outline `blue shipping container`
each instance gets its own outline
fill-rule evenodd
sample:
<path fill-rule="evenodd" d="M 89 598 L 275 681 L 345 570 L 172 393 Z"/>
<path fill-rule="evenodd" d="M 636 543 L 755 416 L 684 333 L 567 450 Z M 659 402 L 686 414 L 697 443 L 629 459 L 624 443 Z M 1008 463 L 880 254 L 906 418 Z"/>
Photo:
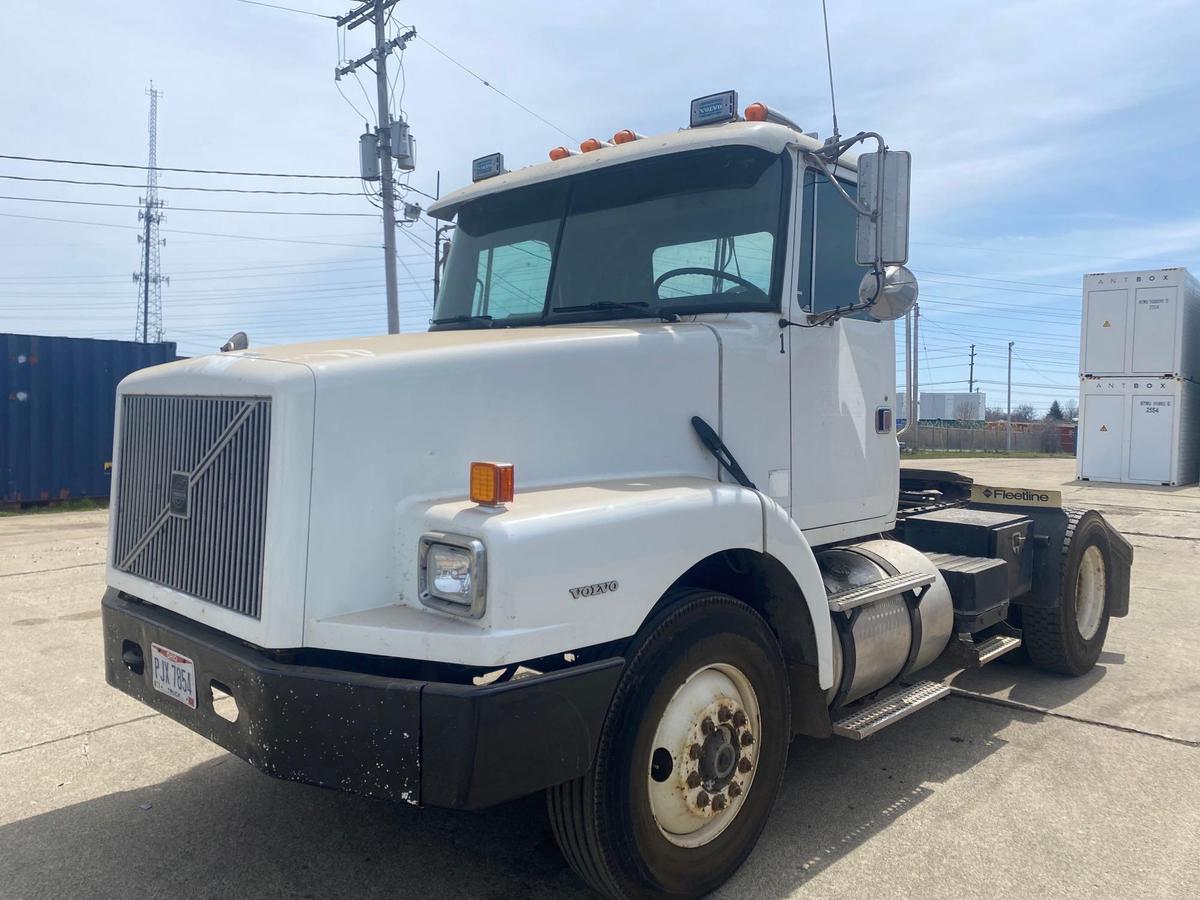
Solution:
<path fill-rule="evenodd" d="M 177 359 L 175 343 L 144 344 L 124 341 L 0 334 L 0 502 L 12 503 L 109 496 L 110 486 L 116 385 L 130 372 Z"/>

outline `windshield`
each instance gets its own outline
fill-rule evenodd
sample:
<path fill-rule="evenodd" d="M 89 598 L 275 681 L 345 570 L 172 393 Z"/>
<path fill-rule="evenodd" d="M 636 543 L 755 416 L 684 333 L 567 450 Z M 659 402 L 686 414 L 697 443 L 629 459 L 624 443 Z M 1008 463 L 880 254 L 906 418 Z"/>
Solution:
<path fill-rule="evenodd" d="M 482 197 L 461 207 L 433 327 L 493 327 L 659 313 L 664 314 L 778 309 L 785 226 L 785 157 L 750 147 L 720 147 L 648 159 Z"/>

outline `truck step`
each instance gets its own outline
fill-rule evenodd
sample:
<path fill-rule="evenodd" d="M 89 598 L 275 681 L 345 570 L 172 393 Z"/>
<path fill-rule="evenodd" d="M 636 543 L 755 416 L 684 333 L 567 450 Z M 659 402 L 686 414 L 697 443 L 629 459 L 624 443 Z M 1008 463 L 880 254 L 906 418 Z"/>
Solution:
<path fill-rule="evenodd" d="M 829 609 L 834 612 L 845 612 L 880 599 L 893 596 L 932 584 L 936 576 L 930 573 L 903 573 L 868 584 L 831 594 L 828 598 Z"/>
<path fill-rule="evenodd" d="M 1003 655 L 1020 647 L 1022 643 L 1021 637 L 1002 634 L 997 634 L 978 643 L 964 641 L 964 650 L 967 654 L 969 663 L 977 667 L 982 666 Z"/>
<path fill-rule="evenodd" d="M 905 688 L 901 691 L 874 703 L 844 718 L 833 723 L 833 734 L 855 740 L 861 740 L 880 730 L 901 720 L 916 711 L 950 694 L 950 687 L 940 682 L 921 681 Z"/>

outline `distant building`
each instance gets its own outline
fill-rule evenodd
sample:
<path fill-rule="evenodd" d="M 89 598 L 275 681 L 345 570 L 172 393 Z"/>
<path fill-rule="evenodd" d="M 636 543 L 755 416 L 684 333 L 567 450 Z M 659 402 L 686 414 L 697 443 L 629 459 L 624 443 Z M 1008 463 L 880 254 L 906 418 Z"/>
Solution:
<path fill-rule="evenodd" d="M 986 395 L 981 392 L 921 392 L 919 408 L 921 422 L 951 422 L 965 424 L 976 424 L 985 421 Z M 897 398 L 896 417 L 899 420 L 908 420 L 907 398 L 900 394 Z"/>

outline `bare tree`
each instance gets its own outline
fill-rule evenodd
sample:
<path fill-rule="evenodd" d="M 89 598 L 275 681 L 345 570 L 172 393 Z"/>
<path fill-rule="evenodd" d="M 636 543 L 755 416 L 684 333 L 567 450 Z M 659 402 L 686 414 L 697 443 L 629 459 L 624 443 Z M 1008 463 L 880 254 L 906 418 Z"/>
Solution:
<path fill-rule="evenodd" d="M 955 404 L 954 414 L 955 420 L 960 422 L 975 421 L 975 404 L 969 401 L 961 400 Z"/>

